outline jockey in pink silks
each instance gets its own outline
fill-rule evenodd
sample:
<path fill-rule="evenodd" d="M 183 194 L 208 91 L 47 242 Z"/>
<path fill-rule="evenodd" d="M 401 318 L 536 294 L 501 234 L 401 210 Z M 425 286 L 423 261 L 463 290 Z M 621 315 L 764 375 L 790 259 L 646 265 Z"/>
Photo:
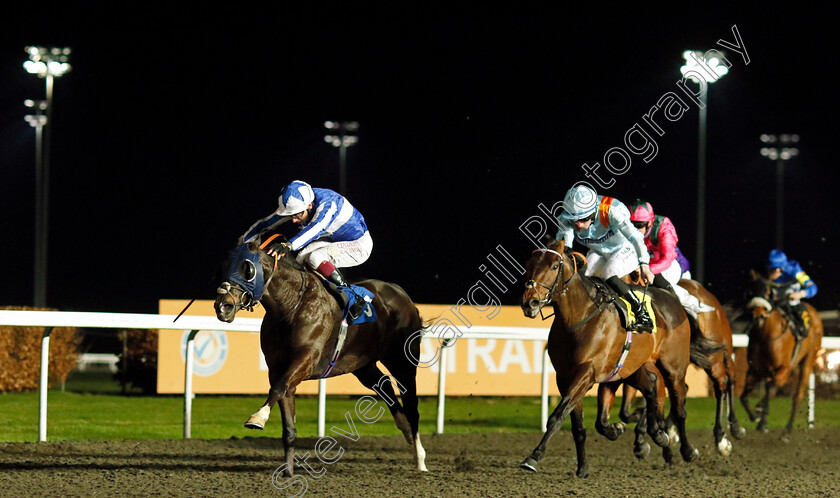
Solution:
<path fill-rule="evenodd" d="M 650 269 L 654 276 L 653 285 L 674 292 L 687 312 L 695 318 L 699 312 L 713 311 L 713 308 L 702 303 L 694 296 L 677 284 L 683 278 L 688 279 L 692 278 L 688 269 L 688 261 L 677 247 L 678 239 L 676 229 L 669 218 L 661 215 L 655 215 L 650 203 L 638 199 L 629 205 L 632 223 L 643 234 L 645 244 L 651 256 L 650 263 Z"/>

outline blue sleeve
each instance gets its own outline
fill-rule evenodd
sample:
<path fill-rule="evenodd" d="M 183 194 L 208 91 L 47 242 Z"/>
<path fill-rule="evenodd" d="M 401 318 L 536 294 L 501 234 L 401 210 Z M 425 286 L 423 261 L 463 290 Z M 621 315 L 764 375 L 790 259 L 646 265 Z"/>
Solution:
<path fill-rule="evenodd" d="M 249 242 L 259 236 L 265 231 L 273 228 L 288 220 L 290 217 L 281 217 L 275 212 L 253 224 L 246 232 L 243 237 L 245 243 Z"/>
<path fill-rule="evenodd" d="M 792 266 L 794 266 L 794 276 L 801 286 L 801 290 L 805 292 L 805 298 L 810 298 L 817 294 L 817 285 L 813 281 L 802 269 L 799 263 L 794 261 Z"/>

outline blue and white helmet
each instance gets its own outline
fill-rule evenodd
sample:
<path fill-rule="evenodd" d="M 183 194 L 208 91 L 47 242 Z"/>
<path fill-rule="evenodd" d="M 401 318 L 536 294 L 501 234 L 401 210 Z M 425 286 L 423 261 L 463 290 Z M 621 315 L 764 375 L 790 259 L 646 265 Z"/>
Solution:
<path fill-rule="evenodd" d="M 597 209 L 597 195 L 595 191 L 586 185 L 575 185 L 567 191 L 566 195 L 563 202 L 563 208 L 568 214 L 571 219 L 578 220 L 586 218 L 595 213 Z"/>
<path fill-rule="evenodd" d="M 277 215 L 284 216 L 290 216 L 305 211 L 315 198 L 314 193 L 310 185 L 302 181 L 295 180 L 286 186 L 282 191 L 278 199 L 279 207 L 277 211 Z"/>

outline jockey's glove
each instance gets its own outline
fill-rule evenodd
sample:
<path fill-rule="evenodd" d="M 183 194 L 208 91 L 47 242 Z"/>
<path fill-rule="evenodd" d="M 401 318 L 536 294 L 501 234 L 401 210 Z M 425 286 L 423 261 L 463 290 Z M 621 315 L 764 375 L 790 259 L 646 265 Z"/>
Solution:
<path fill-rule="evenodd" d="M 292 246 L 287 242 L 274 242 L 269 245 L 267 252 L 272 253 L 272 252 L 281 255 L 289 253 L 292 251 Z"/>

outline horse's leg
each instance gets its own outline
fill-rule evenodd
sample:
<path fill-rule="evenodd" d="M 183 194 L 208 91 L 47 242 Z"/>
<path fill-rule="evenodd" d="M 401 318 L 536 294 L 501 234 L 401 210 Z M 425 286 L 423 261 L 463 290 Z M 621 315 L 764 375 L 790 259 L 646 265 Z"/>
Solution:
<path fill-rule="evenodd" d="M 726 417 L 726 398 L 728 379 L 726 374 L 724 361 L 722 357 L 719 361 L 714 361 L 710 368 L 706 369 L 706 373 L 712 381 L 716 400 L 716 410 L 715 423 L 713 431 L 717 452 L 723 456 L 727 456 L 731 453 L 732 445 L 730 441 L 726 438 L 724 426 Z M 725 357 L 725 350 L 723 353 Z"/>
<path fill-rule="evenodd" d="M 576 452 L 578 464 L 576 475 L 579 478 L 585 478 L 589 476 L 588 466 L 586 458 L 585 448 L 586 430 L 583 422 L 582 401 L 574 407 L 571 413 L 571 417 L 572 433 L 576 448 Z"/>
<path fill-rule="evenodd" d="M 280 408 L 283 427 L 283 443 L 285 455 L 285 470 L 284 475 L 290 478 L 294 473 L 294 455 L 295 451 L 294 447 L 297 434 L 295 420 L 295 413 L 296 409 L 294 395 L 296 388 L 291 388 L 279 401 Z"/>
<path fill-rule="evenodd" d="M 698 450 L 692 447 L 687 437 L 685 423 L 686 418 L 685 403 L 687 388 L 685 381 L 685 368 L 679 369 L 675 371 L 668 370 L 663 363 L 656 366 L 658 366 L 668 391 L 671 404 L 671 418 L 676 425 L 680 441 L 680 451 L 684 461 L 691 462 L 700 454 Z"/>
<path fill-rule="evenodd" d="M 757 426 L 757 430 L 766 434 L 769 431 L 767 419 L 769 412 L 769 404 L 771 398 L 775 397 L 777 386 L 775 379 L 771 378 L 765 382 L 765 393 L 759 407 L 759 420 Z"/>
<path fill-rule="evenodd" d="M 563 395 L 561 401 L 549 417 L 547 424 L 547 429 L 539 444 L 527 458 L 520 464 L 520 468 L 532 471 L 536 471 L 539 460 L 544 456 L 547 443 L 551 438 L 561 427 L 563 422 L 572 410 L 582 403 L 583 396 L 594 383 L 594 372 L 591 364 L 580 365 L 577 371 L 567 380 L 558 373 L 556 381 L 560 391 Z"/>
<path fill-rule="evenodd" d="M 623 434 L 626 429 L 625 423 L 609 423 L 609 415 L 614 401 L 617 385 L 610 383 L 611 384 L 599 383 L 598 400 L 598 412 L 595 426 L 598 433 L 613 441 Z"/>
<path fill-rule="evenodd" d="M 792 432 L 794 420 L 799 407 L 806 391 L 813 366 L 811 359 L 813 353 L 800 362 L 799 377 L 792 399 L 792 406 L 790 416 L 787 424 L 785 428 L 785 433 L 783 437 L 784 442 L 788 442 Z"/>
<path fill-rule="evenodd" d="M 634 375 L 628 378 L 631 382 L 644 396 L 646 408 L 644 414 L 647 419 L 645 425 L 647 432 L 657 445 L 664 448 L 669 446 L 670 439 L 665 431 L 664 416 L 664 389 L 660 390 L 659 381 L 659 376 L 655 373 L 647 369 L 647 365 L 643 365 Z"/>
<path fill-rule="evenodd" d="M 741 403 L 745 410 L 749 419 L 753 422 L 758 422 L 759 418 L 757 411 L 754 411 L 750 405 L 749 398 L 750 395 L 757 385 L 758 379 L 752 372 L 748 370 L 745 379 L 744 387 L 740 399 Z"/>
<path fill-rule="evenodd" d="M 650 452 L 650 446 L 645 439 L 645 435 L 647 431 L 647 422 L 646 407 L 642 407 L 635 412 L 641 415 L 634 429 L 634 454 L 637 459 L 644 459 Z"/>
<path fill-rule="evenodd" d="M 619 414 L 620 419 L 627 424 L 639 422 L 644 408 L 639 408 L 634 411 L 631 411 L 632 407 L 632 402 L 637 390 L 628 384 L 624 384 L 623 391 L 622 402 Z"/>
<path fill-rule="evenodd" d="M 376 366 L 375 362 L 371 362 L 353 373 L 364 386 L 374 391 L 386 402 L 398 428 L 403 434 L 407 442 L 415 448 L 415 461 L 417 469 L 421 471 L 427 471 L 425 464 L 425 450 L 420 442 L 418 430 L 419 420 L 419 415 L 417 407 L 416 384 L 414 376 L 400 373 L 399 368 L 392 364 L 389 369 L 394 375 L 401 388 L 402 406 L 399 402 L 390 377 L 385 374 Z"/>
<path fill-rule="evenodd" d="M 277 368 L 269 364 L 269 377 L 270 387 L 268 399 L 265 404 L 246 421 L 245 427 L 251 429 L 263 429 L 269 418 L 270 411 L 274 404 L 284 397 L 290 392 L 294 392 L 294 388 L 304 380 L 308 379 L 320 355 L 320 351 L 305 351 L 292 358 L 288 368 L 279 372 Z"/>

